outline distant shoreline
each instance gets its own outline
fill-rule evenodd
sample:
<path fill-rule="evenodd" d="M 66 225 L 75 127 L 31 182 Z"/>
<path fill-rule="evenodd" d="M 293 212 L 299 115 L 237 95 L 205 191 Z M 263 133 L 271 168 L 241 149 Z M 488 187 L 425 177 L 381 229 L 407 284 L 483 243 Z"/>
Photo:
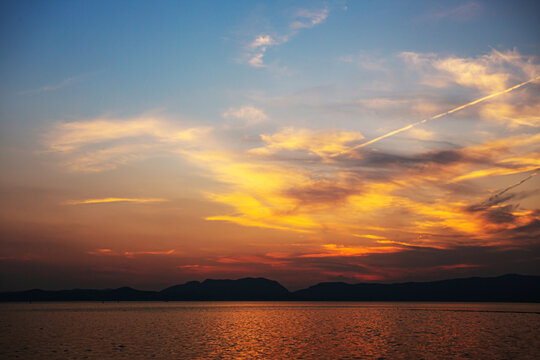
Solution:
<path fill-rule="evenodd" d="M 142 291 L 127 287 L 100 290 L 92 289 L 79 289 L 51 291 L 36 289 L 24 291 L 0 293 L 0 302 L 116 302 L 135 301 L 139 302 L 158 301 L 166 302 L 171 301 L 301 301 L 408 302 L 503 302 L 536 303 L 540 302 L 540 276 L 532 276 L 509 274 L 497 277 L 482 278 L 478 277 L 454 279 L 429 282 L 415 282 L 388 284 L 372 283 L 349 284 L 341 282 L 330 282 L 322 283 L 303 289 L 291 292 L 277 282 L 263 278 L 244 278 L 236 280 L 215 280 L 209 279 L 202 282 L 193 281 L 167 288 L 160 291 Z"/>

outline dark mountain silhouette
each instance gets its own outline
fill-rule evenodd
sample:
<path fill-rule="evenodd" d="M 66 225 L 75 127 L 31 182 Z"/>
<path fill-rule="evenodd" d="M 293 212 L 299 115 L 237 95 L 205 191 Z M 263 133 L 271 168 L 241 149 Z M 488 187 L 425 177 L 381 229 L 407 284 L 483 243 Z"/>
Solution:
<path fill-rule="evenodd" d="M 295 300 L 311 300 L 368 301 L 472 301 L 523 302 L 540 302 L 540 276 L 526 276 L 510 274 L 493 278 L 482 278 L 478 277 L 427 282 L 415 282 L 392 284 L 361 283 L 357 284 L 335 283 L 322 283 L 293 293 Z"/>
<path fill-rule="evenodd" d="M 290 293 L 287 289 L 277 282 L 263 278 L 245 278 L 237 280 L 214 280 L 208 279 L 202 282 L 194 281 L 181 285 L 172 286 L 159 292 L 163 300 L 286 300 L 290 298 Z"/>
<path fill-rule="evenodd" d="M 202 282 L 193 281 L 167 288 L 159 292 L 149 291 L 141 291 L 127 287 L 101 290 L 81 289 L 55 291 L 33 290 L 17 292 L 8 292 L 0 293 L 0 301 L 168 301 L 234 301 L 271 301 L 275 300 L 328 301 L 442 301 L 523 302 L 540 302 L 540 276 L 527 276 L 511 274 L 492 278 L 483 278 L 477 277 L 427 282 L 414 282 L 390 284 L 369 283 L 349 284 L 341 282 L 332 282 L 322 283 L 294 292 L 290 292 L 276 281 L 260 278 L 246 278 L 235 280 L 206 280 Z"/>

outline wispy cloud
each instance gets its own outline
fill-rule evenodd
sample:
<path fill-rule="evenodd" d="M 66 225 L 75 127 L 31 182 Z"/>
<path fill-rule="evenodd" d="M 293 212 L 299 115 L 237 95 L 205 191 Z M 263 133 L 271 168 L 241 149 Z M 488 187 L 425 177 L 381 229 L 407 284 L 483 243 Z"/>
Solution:
<path fill-rule="evenodd" d="M 353 63 L 357 65 L 362 69 L 369 71 L 376 72 L 389 73 L 388 63 L 386 58 L 374 55 L 375 54 L 365 53 L 361 52 L 361 53 L 354 55 L 349 55 L 341 56 L 336 59 L 338 63 Z"/>
<path fill-rule="evenodd" d="M 501 91 L 509 86 L 511 82 L 516 83 L 535 78 L 540 75 L 540 65 L 535 57 L 520 55 L 517 50 L 502 52 L 494 49 L 488 54 L 473 58 L 462 58 L 453 56 L 447 57 L 440 57 L 435 54 L 427 54 L 412 52 L 402 52 L 400 55 L 403 60 L 418 70 L 423 78 L 424 84 L 436 87 L 445 87 L 455 84 L 465 87 L 479 90 L 485 93 Z"/>
<path fill-rule="evenodd" d="M 269 35 L 259 35 L 250 43 L 248 47 L 249 51 L 247 55 L 248 59 L 247 61 L 250 66 L 255 67 L 267 67 L 263 60 L 263 58 L 268 48 L 268 47 L 277 45 L 285 43 L 289 40 L 289 36 L 284 36 L 277 39 L 273 38 Z"/>
<path fill-rule="evenodd" d="M 91 204 L 124 203 L 149 203 L 164 202 L 168 201 L 167 199 L 157 198 L 124 198 L 111 197 L 107 198 L 93 199 L 77 200 L 73 200 L 67 201 L 62 204 L 67 205 L 80 205 Z"/>
<path fill-rule="evenodd" d="M 540 100 L 535 104 L 530 104 L 524 103 L 519 106 L 502 102 L 492 102 L 485 105 L 480 109 L 480 115 L 485 119 L 495 121 L 508 126 L 512 128 L 516 128 L 521 126 L 540 127 Z"/>
<path fill-rule="evenodd" d="M 440 118 L 468 108 L 470 107 L 511 92 L 533 82 L 540 80 L 540 76 L 530 79 L 526 81 L 503 90 L 498 91 L 478 99 L 472 101 L 449 110 L 435 115 L 429 118 L 418 121 L 410 124 L 398 129 L 391 131 L 376 138 L 368 141 L 356 146 L 356 147 L 351 150 L 355 150 L 372 144 L 389 137 L 412 129 L 417 126 L 427 123 L 428 121 L 435 120 Z"/>
<path fill-rule="evenodd" d="M 263 122 L 269 118 L 263 110 L 249 105 L 240 107 L 232 107 L 225 111 L 222 115 L 224 119 L 234 121 L 238 121 L 242 122 L 246 126 L 254 125 Z"/>
<path fill-rule="evenodd" d="M 92 74 L 96 74 L 95 73 L 88 73 L 82 74 L 75 76 L 69 77 L 58 83 L 50 84 L 46 85 L 33 89 L 24 90 L 16 93 L 19 95 L 24 95 L 29 94 L 46 92 L 53 91 L 69 86 L 75 83 Z"/>
<path fill-rule="evenodd" d="M 266 67 L 266 66 L 263 62 L 264 51 L 265 53 L 266 49 L 265 49 L 257 53 L 253 54 L 251 58 L 248 60 L 248 64 L 253 67 Z"/>
<path fill-rule="evenodd" d="M 328 9 L 313 10 L 301 9 L 295 13 L 294 19 L 289 25 L 289 29 L 285 31 L 283 35 L 272 35 L 263 33 L 258 35 L 251 41 L 247 47 L 247 52 L 245 55 L 247 64 L 253 67 L 260 68 L 264 68 L 269 66 L 264 62 L 264 56 L 269 48 L 286 43 L 301 30 L 311 28 L 325 21 L 328 15 Z"/>
<path fill-rule="evenodd" d="M 432 10 L 428 11 L 420 16 L 418 19 L 428 21 L 452 20 L 455 21 L 465 21 L 472 20 L 480 14 L 482 10 L 482 5 L 477 2 L 468 2 L 457 6 L 440 9 Z"/>
<path fill-rule="evenodd" d="M 411 52 L 400 53 L 401 58 L 419 73 L 422 83 L 433 87 L 455 89 L 471 89 L 479 92 L 486 96 L 474 101 L 472 105 L 478 104 L 475 111 L 479 117 L 514 129 L 522 126 L 535 127 L 540 126 L 540 100 L 534 93 L 534 87 L 528 86 L 531 90 L 524 89 L 520 90 L 519 95 L 504 95 L 530 83 L 537 83 L 540 78 L 540 64 L 537 57 L 522 55 L 517 50 L 507 51 L 499 51 L 492 49 L 490 53 L 478 57 L 462 58 L 453 56 L 447 57 L 440 57 L 435 54 L 423 54 Z"/>
<path fill-rule="evenodd" d="M 129 120 L 101 118 L 91 120 L 66 123 L 57 123 L 56 128 L 49 135 L 48 145 L 52 151 L 64 151 L 73 150 L 98 142 L 109 141 L 127 138 L 135 138 L 143 136 L 150 136 L 163 143 L 172 143 L 193 140 L 207 130 L 203 128 L 198 128 L 176 129 L 172 124 L 168 124 L 162 119 L 150 117 L 142 117 Z"/>
<path fill-rule="evenodd" d="M 192 139 L 196 145 L 191 147 L 182 145 L 188 136 L 181 130 L 143 122 L 126 122 L 125 130 L 120 130 L 118 124 L 103 123 L 80 126 L 86 131 L 73 133 L 73 139 L 53 142 L 60 151 L 80 162 L 80 147 L 91 144 L 84 154 L 101 166 L 111 160 L 101 147 L 114 151 L 116 142 L 125 143 L 137 138 L 132 150 L 125 152 L 121 145 L 118 151 L 124 156 L 135 153 L 137 148 L 154 147 L 162 143 L 172 143 L 176 156 L 182 156 L 207 172 L 208 177 L 227 185 L 219 190 L 207 190 L 207 199 L 229 206 L 230 210 L 207 216 L 206 220 L 231 222 L 241 226 L 275 229 L 305 233 L 331 233 L 341 237 L 358 239 L 367 250 L 380 251 L 379 238 L 357 235 L 365 233 L 386 239 L 414 245 L 418 243 L 418 234 L 427 233 L 442 239 L 469 237 L 475 241 L 493 242 L 492 232 L 521 226 L 534 217 L 533 213 L 513 207 L 506 210 L 517 221 L 493 224 L 481 213 L 471 213 L 466 207 L 479 202 L 477 197 L 463 197 L 450 190 L 454 184 L 471 182 L 476 179 L 521 173 L 540 167 L 537 151 L 534 147 L 539 136 L 516 136 L 452 150 L 430 151 L 413 155 L 391 154 L 359 147 L 355 145 L 364 138 L 359 132 L 339 130 L 314 130 L 289 127 L 261 135 L 261 145 L 241 150 L 234 150 L 217 147 L 199 136 Z M 164 198 L 110 198 L 75 200 L 70 205 L 109 203 L 125 201 L 137 203 L 160 201 Z M 429 245 L 442 247 L 442 240 Z M 331 250 L 330 254 L 339 254 L 341 250 Z M 378 224 L 384 231 L 376 230 Z M 426 245 L 423 237 L 420 244 Z"/>
<path fill-rule="evenodd" d="M 361 256 L 369 254 L 392 253 L 406 250 L 405 248 L 397 246 L 349 246 L 334 244 L 325 244 L 321 247 L 325 250 L 319 253 L 301 255 L 301 257 L 319 258 L 320 257 L 331 257 L 354 256 Z"/>
<path fill-rule="evenodd" d="M 161 154 L 173 153 L 196 144 L 198 140 L 211 130 L 207 127 L 180 127 L 169 121 L 154 117 L 142 116 L 134 119 L 121 119 L 101 118 L 65 123 L 57 123 L 52 130 L 45 135 L 45 144 L 48 151 L 66 158 L 64 165 L 71 170 L 76 171 L 96 172 L 114 169 L 120 164 Z"/>
<path fill-rule="evenodd" d="M 38 93 L 56 90 L 67 86 L 71 84 L 76 81 L 79 77 L 70 77 L 72 78 L 68 78 L 61 82 L 56 84 L 46 85 L 42 87 L 34 89 L 27 90 L 21 91 L 16 94 L 20 95 L 24 95 L 34 93 Z"/>
<path fill-rule="evenodd" d="M 163 251 L 115 251 L 111 249 L 105 248 L 97 249 L 87 252 L 91 255 L 110 256 L 122 256 L 128 258 L 134 258 L 141 255 L 176 255 L 176 249 L 167 250 Z"/>
<path fill-rule="evenodd" d="M 328 15 L 328 9 L 323 9 L 312 11 L 305 9 L 300 9 L 296 14 L 297 19 L 290 24 L 291 29 L 296 30 L 306 28 L 311 28 L 325 21 Z"/>
<path fill-rule="evenodd" d="M 470 206 L 469 209 L 474 210 L 486 209 L 492 207 L 497 206 L 505 201 L 509 200 L 514 196 L 510 195 L 504 195 L 509 191 L 521 185 L 539 174 L 540 174 L 540 167 L 532 173 L 527 176 L 516 183 L 509 186 L 497 192 L 493 195 L 479 204 Z"/>

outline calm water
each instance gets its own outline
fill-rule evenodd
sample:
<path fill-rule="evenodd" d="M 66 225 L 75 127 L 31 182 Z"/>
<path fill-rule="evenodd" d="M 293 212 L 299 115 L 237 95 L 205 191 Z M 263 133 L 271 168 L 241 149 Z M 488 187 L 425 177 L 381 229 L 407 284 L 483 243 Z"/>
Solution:
<path fill-rule="evenodd" d="M 540 304 L 459 304 L 397 303 L 275 302 L 193 302 L 139 303 L 66 303 L 0 304 L 0 359 L 23 359 L 132 359 L 136 358 L 185 359 L 438 359 L 540 359 Z"/>

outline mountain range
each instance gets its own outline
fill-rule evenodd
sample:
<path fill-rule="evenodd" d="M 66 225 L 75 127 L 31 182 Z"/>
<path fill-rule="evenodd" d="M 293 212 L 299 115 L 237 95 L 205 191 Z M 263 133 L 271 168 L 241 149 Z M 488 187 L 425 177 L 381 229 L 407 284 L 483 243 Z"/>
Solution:
<path fill-rule="evenodd" d="M 157 291 L 142 291 L 127 287 L 100 290 L 90 289 L 79 289 L 52 291 L 36 289 L 25 291 L 0 293 L 0 301 L 5 302 L 52 301 L 424 301 L 475 302 L 540 302 L 540 276 L 530 276 L 510 274 L 504 276 L 485 278 L 477 277 L 453 279 L 429 282 L 414 282 L 387 284 L 377 283 L 366 283 L 350 284 L 342 282 L 325 282 L 297 291 L 291 292 L 277 282 L 263 278 L 244 278 L 236 280 L 218 280 L 208 279 L 202 282 L 192 281 Z"/>

